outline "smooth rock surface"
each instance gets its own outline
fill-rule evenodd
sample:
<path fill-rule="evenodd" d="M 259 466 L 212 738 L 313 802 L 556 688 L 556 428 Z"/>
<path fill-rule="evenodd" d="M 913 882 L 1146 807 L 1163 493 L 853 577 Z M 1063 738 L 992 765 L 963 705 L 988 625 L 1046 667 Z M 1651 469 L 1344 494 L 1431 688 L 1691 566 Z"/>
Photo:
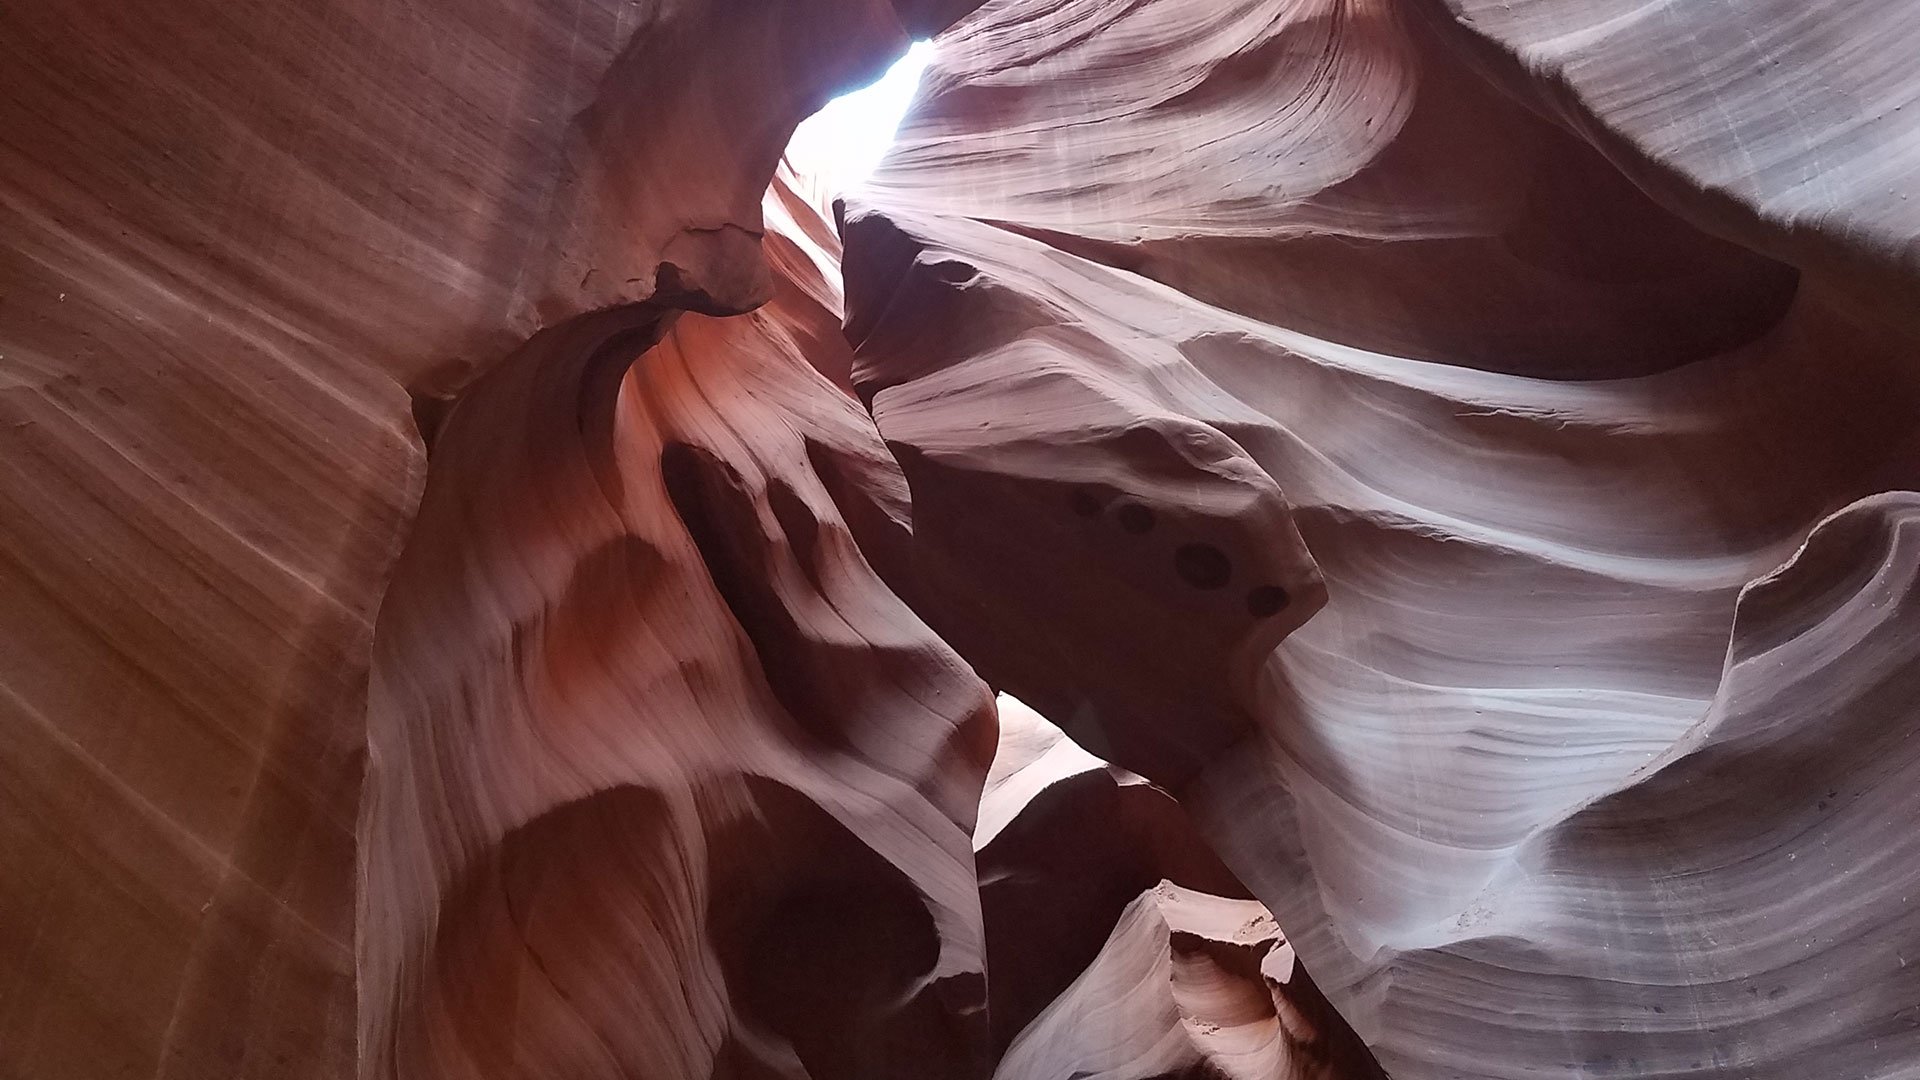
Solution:
<path fill-rule="evenodd" d="M 624 0 L 122 5 L 26 0 L 0 12 L 0 1077 L 15 1078 L 946 1077 L 1373 1076 L 1371 1052 L 1399 1080 L 1627 1076 L 1730 1080 L 1913 1080 L 1920 1057 L 1918 809 L 1920 668 L 1920 10 L 1912 0 L 988 0 Z M 839 211 L 776 164 L 797 120 L 956 18 L 889 164 Z M 991 686 L 1033 702 L 1085 749 L 1014 710 L 997 756 Z"/>
<path fill-rule="evenodd" d="M 354 824 L 366 747 L 365 692 L 372 621 L 427 471 L 415 423 L 431 434 L 449 397 L 544 326 L 604 305 L 652 296 L 662 264 L 677 267 L 667 303 L 737 309 L 772 288 L 759 243 L 762 194 L 793 125 L 836 90 L 880 70 L 909 36 L 880 0 L 742 6 L 702 2 L 368 3 L 124 5 L 75 0 L 0 6 L 0 866 L 0 1072 L 10 1077 L 344 1077 L 354 1071 Z M 917 34 L 939 13 L 923 2 L 908 13 Z"/>
<path fill-rule="evenodd" d="M 1879 299 L 1920 293 L 1896 259 L 1914 232 L 1874 210 L 1877 233 L 1831 223 L 1780 231 L 1763 190 L 1746 195 L 1744 232 L 1627 174 L 1608 135 L 1528 111 L 1486 78 L 1473 37 L 1402 4 L 991 2 L 945 36 L 899 146 L 845 216 L 853 373 L 913 490 L 915 558 L 930 571 L 918 610 L 996 686 L 1031 703 L 1104 758 L 1166 786 L 1275 916 L 1321 985 L 1394 1077 L 1909 1075 L 1920 1051 L 1908 954 L 1920 946 L 1907 837 L 1919 764 L 1910 546 L 1920 478 L 1920 346 Z M 1656 50 L 1635 87 L 1668 130 L 1713 140 L 1745 119 L 1688 111 L 1678 50 Z M 1916 186 L 1898 142 L 1860 165 L 1904 192 Z M 1806 80 L 1845 61 L 1800 50 Z M 1655 148 L 1653 165 L 1685 172 L 1689 160 Z M 1748 111 L 1778 102 L 1752 83 Z"/>
<path fill-rule="evenodd" d="M 1017 700 L 999 698 L 999 746 L 983 794 L 974 839 L 986 943 L 990 1016 L 996 1050 L 1004 1051 L 1020 1031 L 1091 966 L 1129 903 L 1161 881 L 1215 896 L 1245 900 L 1251 895 L 1210 849 L 1172 797 L 1135 775 L 1108 765 L 1068 740 L 1060 730 Z"/>
<path fill-rule="evenodd" d="M 370 1077 L 805 1077 L 978 1076 L 987 1059 L 981 920 L 968 835 L 995 739 L 992 702 L 981 682 L 878 579 L 859 551 L 828 484 L 891 467 L 868 417 L 806 362 L 798 333 L 822 314 L 798 288 L 752 314 L 724 320 L 639 306 L 579 319 L 537 337 L 462 397 L 434 442 L 434 469 L 377 625 L 369 714 L 370 761 L 361 821 L 359 951 L 362 1075 Z"/>
<path fill-rule="evenodd" d="M 1375 1080 L 1384 1076 L 1334 1016 L 1332 1032 L 1319 1025 L 1329 1018 L 1315 989 L 1296 964 L 1271 915 L 1257 902 L 1212 896 L 1162 881 L 1125 907 L 1094 963 L 1016 1039 L 994 1075 L 996 1080 L 1041 1080 L 1069 1076 L 1101 1080 L 1151 1080 L 1164 1077 L 1239 1080 Z"/>

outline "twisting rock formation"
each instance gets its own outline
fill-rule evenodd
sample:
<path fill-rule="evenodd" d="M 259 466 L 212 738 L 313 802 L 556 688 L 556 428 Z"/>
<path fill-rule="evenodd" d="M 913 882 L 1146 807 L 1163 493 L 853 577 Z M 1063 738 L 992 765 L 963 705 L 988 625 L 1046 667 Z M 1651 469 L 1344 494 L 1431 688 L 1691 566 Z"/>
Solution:
<path fill-rule="evenodd" d="M 1001 1080 L 1081 1075 L 1115 1080 L 1169 1076 L 1366 1080 L 1381 1075 L 1368 1052 L 1315 988 L 1268 914 L 1207 848 L 1174 800 L 1139 777 L 1100 763 L 1020 702 L 1001 697 L 999 747 L 981 804 L 975 836 L 986 934 L 990 1006 Z"/>
<path fill-rule="evenodd" d="M 376 1077 L 889 1077 L 911 1061 L 919 1076 L 976 1076 L 985 1053 L 984 970 L 968 833 L 993 745 L 992 703 L 982 684 L 867 568 L 825 480 L 891 468 L 868 418 L 806 362 L 793 331 L 821 313 L 796 291 L 746 317 L 717 319 L 644 307 L 589 317 L 537 337 L 463 396 L 433 445 L 434 472 L 380 614 L 369 713 L 371 756 L 361 828 L 363 893 L 359 925 L 363 1074 Z"/>
<path fill-rule="evenodd" d="M 990 2 L 947 34 L 898 147 L 845 217 L 854 378 L 910 482 L 923 615 L 993 683 L 1032 703 L 1101 755 L 1168 787 L 1284 928 L 1314 975 L 1395 1077 L 1906 1075 L 1920 1056 L 1920 915 L 1909 857 L 1920 640 L 1910 593 L 1920 451 L 1917 341 L 1880 300 L 1918 295 L 1904 213 L 1874 199 L 1777 231 L 1784 158 L 1825 143 L 1756 119 L 1794 106 L 1715 69 L 1704 116 L 1657 97 L 1683 78 L 1668 47 L 1640 57 L 1639 106 L 1535 113 L 1490 81 L 1498 51 L 1431 5 L 1371 3 L 1043 3 Z M 1753 174 L 1689 199 L 1643 177 L 1699 169 L 1647 131 L 1697 147 L 1748 143 Z M 1911 190 L 1915 123 L 1873 112 L 1892 161 L 1857 154 L 1833 163 Z M 1529 32 L 1620 62 L 1608 38 L 1649 15 L 1573 34 L 1571 5 L 1527 4 Z M 1804 40 L 1793 47 L 1805 79 L 1846 62 Z"/>
<path fill-rule="evenodd" d="M 0 1078 L 465 1078 L 1315 1077 L 1911 1080 L 1920 1066 L 1920 580 L 1920 9 L 1914 0 L 1649 4 L 1619 0 L 645 0 L 118 4 L 32 0 L 0 6 L 0 991 Z M 939 57 L 896 151 L 834 222 L 775 165 L 797 121 L 932 32 Z M 997 764 L 991 685 L 1035 704 L 1097 760 L 1015 711 Z"/>
<path fill-rule="evenodd" d="M 772 290 L 759 244 L 761 196 L 794 124 L 838 90 L 876 71 L 945 13 L 937 3 L 828 0 L 747 6 L 690 0 L 236 5 L 206 1 L 137 6 L 68 0 L 0 6 L 0 580 L 0 1074 L 32 1080 L 114 1076 L 339 1078 L 355 1071 L 355 819 L 366 740 L 365 692 L 373 618 L 427 471 L 409 412 L 430 432 L 459 388 L 545 327 L 625 300 L 741 311 Z"/>
<path fill-rule="evenodd" d="M 1048 1080 L 1076 1075 L 1094 1080 L 1217 1080 L 1373 1080 L 1382 1076 L 1360 1050 L 1360 1060 L 1342 1059 L 1317 1023 L 1329 1018 L 1317 993 L 1297 967 L 1270 914 L 1258 902 L 1209 896 L 1163 882 L 1142 894 L 1125 909 L 1095 962 L 1018 1037 L 996 1071 L 994 1080 Z"/>
<path fill-rule="evenodd" d="M 1814 284 L 1835 283 L 1839 301 L 1920 334 L 1913 280 L 1920 272 L 1920 205 L 1913 180 L 1920 166 L 1920 91 L 1907 58 L 1920 48 L 1920 20 L 1907 0 L 1850 0 L 1817 8 L 1781 0 L 1748 0 L 1730 9 L 1711 5 L 1643 5 L 1624 0 L 1440 0 L 1411 10 L 1444 13 L 1474 33 L 1455 40 L 1501 87 L 1582 132 L 1615 164 L 1666 204 L 1751 247 L 1811 271 Z"/>
<path fill-rule="evenodd" d="M 1170 796 L 1138 776 L 1106 765 L 1063 736 L 1059 729 L 1016 700 L 1001 697 L 999 745 L 982 799 L 974 836 L 988 958 L 990 1014 L 996 1049 L 1001 1051 L 1092 964 L 1129 903 L 1163 880 L 1200 893 L 1245 900 L 1251 896 L 1193 829 L 1184 812 Z"/>

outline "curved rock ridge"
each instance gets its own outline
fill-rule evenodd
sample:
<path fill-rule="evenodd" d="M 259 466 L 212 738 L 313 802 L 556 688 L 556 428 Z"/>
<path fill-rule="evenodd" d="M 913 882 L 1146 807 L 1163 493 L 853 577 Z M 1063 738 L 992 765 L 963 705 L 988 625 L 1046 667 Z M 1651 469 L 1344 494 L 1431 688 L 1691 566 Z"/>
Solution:
<path fill-rule="evenodd" d="M 997 1052 L 1007 1052 L 1001 1075 L 1067 1076 L 1099 1059 L 1104 1077 L 1160 1075 L 1175 1058 L 1180 1070 L 1254 1078 L 1379 1076 L 1370 1054 L 1314 987 L 1269 916 L 1214 854 L 1172 797 L 1141 778 L 1094 758 L 1023 703 L 1002 694 L 998 702 L 1000 744 L 987 780 L 974 837 L 987 946 L 990 1014 Z M 1165 1016 L 1168 994 L 1192 1045 L 1181 1051 L 1176 1027 Z M 1172 935 L 1158 932 L 1144 904 L 1151 899 Z"/>
<path fill-rule="evenodd" d="M 1211 896 L 1162 881 L 1125 906 L 1095 962 L 1017 1038 L 994 1074 L 996 1080 L 1035 1080 L 1071 1076 L 1102 1080 L 1146 1080 L 1169 1077 L 1238 1080 L 1373 1080 L 1384 1077 L 1350 1035 L 1330 1038 L 1316 1025 L 1330 1016 L 1292 955 L 1270 914 L 1258 902 Z"/>
<path fill-rule="evenodd" d="M 362 1074 L 371 1077 L 860 1077 L 978 1075 L 986 1050 L 980 913 L 968 836 L 993 744 L 994 718 L 986 688 L 868 569 L 823 476 L 890 467 L 869 419 L 805 361 L 798 338 L 821 314 L 783 298 L 746 317 L 715 319 L 642 307 L 601 313 L 543 333 L 460 398 L 438 437 L 426 493 L 380 614 L 369 705 L 370 758 L 360 832 L 363 891 L 359 926 Z"/>
<path fill-rule="evenodd" d="M 990 1017 L 996 1049 L 1002 1052 L 1024 1028 L 1091 966 L 1128 904 L 1161 881 L 1216 896 L 1248 900 L 1250 894 L 1213 853 L 1172 798 L 1137 775 L 1109 766 L 1067 739 L 1059 729 L 1014 698 L 999 697 L 999 746 L 983 793 L 974 841 L 986 940 Z"/>
<path fill-rule="evenodd" d="M 625 1078 L 1336 1077 L 1914 1080 L 1919 1054 L 1920 597 L 1920 11 L 1913 0 L 1652 4 L 1629 0 L 661 0 L 105 4 L 0 4 L 0 1077 L 15 1078 Z M 777 163 L 797 120 L 922 36 L 949 28 L 898 147 L 865 193 L 834 211 Z"/>
<path fill-rule="evenodd" d="M 1677 222 L 1577 137 L 1555 127 L 1470 72 L 1401 4 L 1340 0 L 1211 2 L 1191 7 L 1077 2 L 990 3 L 944 39 L 895 149 L 866 188 L 878 206 L 993 221 L 1066 250 L 1162 281 L 1217 307 L 1370 351 L 1551 378 L 1628 376 L 1669 368 L 1754 339 L 1777 321 L 1794 294 L 1795 271 Z"/>
<path fill-rule="evenodd" d="M 945 35 L 897 150 L 843 215 L 854 379 L 910 484 L 920 611 L 994 686 L 1032 703 L 1091 751 L 1168 789 L 1277 919 L 1326 992 L 1395 1077 L 1906 1075 L 1920 1050 L 1904 953 L 1920 944 L 1907 900 L 1920 881 L 1892 830 L 1912 815 L 1915 642 L 1901 569 L 1920 470 L 1920 344 L 1871 295 L 1914 278 L 1842 271 L 1775 231 L 1764 244 L 1629 184 L 1590 141 L 1516 105 L 1468 66 L 1459 27 L 1389 3 L 1003 1 L 986 5 Z M 1815 827 L 1853 798 L 1883 815 Z"/>
<path fill-rule="evenodd" d="M 955 14 L 953 3 L 808 0 L 759 6 L 659 1 L 229 4 L 201 0 L 137 7 L 81 1 L 0 5 L 0 526 L 0 1072 L 29 1080 L 114 1076 L 339 1078 L 354 1070 L 354 822 L 365 752 L 366 677 L 374 614 L 420 493 L 426 464 L 415 428 L 429 438 L 456 391 L 547 324 L 655 293 L 662 265 L 676 267 L 664 303 L 740 308 L 764 294 L 761 195 L 795 121 Z M 794 334 L 837 340 L 838 311 L 817 320 Z"/>
<path fill-rule="evenodd" d="M 1831 280 L 1838 294 L 1855 308 L 1919 334 L 1920 201 L 1912 198 L 1920 163 L 1920 91 L 1906 59 L 1920 48 L 1920 22 L 1909 0 L 1854 0 L 1813 8 L 1783 0 L 1749 0 L 1725 9 L 1709 5 L 1646 5 L 1626 0 L 1440 0 L 1419 9 L 1471 32 L 1452 37 L 1503 86 L 1583 132 L 1662 202 L 1716 230 Z"/>

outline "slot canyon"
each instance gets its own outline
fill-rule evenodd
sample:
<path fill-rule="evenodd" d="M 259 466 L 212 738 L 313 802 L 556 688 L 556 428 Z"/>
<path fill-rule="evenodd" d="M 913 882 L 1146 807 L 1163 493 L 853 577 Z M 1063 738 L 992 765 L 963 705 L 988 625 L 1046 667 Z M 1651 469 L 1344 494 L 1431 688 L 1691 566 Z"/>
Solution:
<path fill-rule="evenodd" d="M 0 1080 L 1920 1080 L 1920 0 L 9 0 L 0 25 Z M 932 59 L 872 176 L 831 186 L 785 151 L 803 120 L 884 72 L 918 40 Z"/>

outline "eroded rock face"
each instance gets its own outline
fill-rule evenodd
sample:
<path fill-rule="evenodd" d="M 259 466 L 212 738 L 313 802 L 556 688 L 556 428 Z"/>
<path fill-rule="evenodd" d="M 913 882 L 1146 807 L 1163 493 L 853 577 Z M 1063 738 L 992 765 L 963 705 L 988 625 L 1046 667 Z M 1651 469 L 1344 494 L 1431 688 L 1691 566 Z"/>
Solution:
<path fill-rule="evenodd" d="M 1913 879 L 1880 860 L 1908 844 L 1905 811 L 1855 817 L 1911 799 L 1914 671 L 1910 542 L 1920 469 L 1915 337 L 1874 298 L 1920 293 L 1893 253 L 1914 234 L 1870 201 L 1777 230 L 1782 160 L 1803 145 L 1779 129 L 1713 197 L 1682 198 L 1642 174 L 1696 172 L 1700 161 L 1628 132 L 1652 127 L 1692 148 L 1752 138 L 1781 100 L 1717 67 L 1705 115 L 1658 96 L 1686 76 L 1673 48 L 1638 54 L 1637 109 L 1539 115 L 1488 81 L 1485 17 L 1454 21 L 1412 4 L 990 3 L 949 33 L 899 146 L 845 216 L 854 377 L 911 486 L 922 612 L 993 684 L 1032 703 L 1105 758 L 1166 786 L 1279 922 L 1321 985 L 1395 1077 L 1901 1075 L 1916 1058 Z M 1544 28 L 1591 21 L 1543 2 L 1524 6 L 1543 49 L 1574 45 Z M 1830 41 L 1788 49 L 1810 72 L 1845 63 Z M 1578 40 L 1624 65 L 1610 33 L 1652 24 L 1632 18 Z M 1893 170 L 1910 190 L 1912 170 L 1857 156 L 1845 184 Z M 1903 162 L 1911 121 L 1897 120 L 1891 154 Z M 990 529 L 964 507 L 999 507 Z"/>
<path fill-rule="evenodd" d="M 1170 795 L 1135 775 L 1108 765 L 1068 740 L 1059 729 L 1020 702 L 1003 696 L 999 702 L 999 746 L 987 782 L 974 835 L 988 958 L 990 1015 L 996 1049 L 1003 1052 L 1016 1036 L 1093 964 L 1128 904 L 1161 881 L 1214 896 L 1247 900 L 1251 895 L 1214 854 Z"/>
<path fill-rule="evenodd" d="M 1816 11 L 1782 0 L 1749 0 L 1737 7 L 1739 30 L 1710 5 L 1652 9 L 1629 2 L 1447 0 L 1414 8 L 1472 31 L 1453 38 L 1474 65 L 1508 91 L 1584 132 L 1612 161 L 1663 202 L 1723 234 L 1841 284 L 1834 299 L 1864 313 L 1920 334 L 1920 305 L 1914 304 L 1914 278 L 1920 274 L 1920 202 L 1911 197 L 1920 160 L 1920 90 L 1904 60 L 1920 43 L 1913 7 L 1902 0 L 1852 0 Z"/>
<path fill-rule="evenodd" d="M 890 467 L 868 417 L 807 363 L 793 332 L 818 314 L 790 297 L 733 320 L 639 308 L 589 317 L 541 335 L 463 396 L 436 439 L 430 484 L 380 613 L 369 712 L 371 756 L 361 827 L 360 1007 L 363 1075 L 375 1077 L 838 1077 L 977 1076 L 985 1061 L 985 966 L 968 834 L 994 741 L 992 703 L 983 685 L 868 568 L 821 472 L 842 476 Z"/>
<path fill-rule="evenodd" d="M 0 1072 L 9 1077 L 603 1077 L 1372 1076 L 1371 1049 L 1399 1079 L 1565 1075 L 1900 1078 L 1920 1056 L 1914 818 L 1920 442 L 1916 27 L 1909 0 L 1675 6 L 1535 0 L 992 0 L 951 30 L 900 148 L 844 215 L 846 334 L 837 230 L 785 180 L 766 186 L 794 122 L 972 0 L 526 4 L 97 5 L 83 1 L 0 8 L 0 864 Z M 989 684 L 1033 702 L 1111 767 L 1046 734 L 996 765 Z"/>
<path fill-rule="evenodd" d="M 544 328 L 615 302 L 646 300 L 671 266 L 664 304 L 738 310 L 764 296 L 772 279 L 758 246 L 762 194 L 794 123 L 838 89 L 882 68 L 939 10 L 922 2 L 898 20 L 884 2 L 721 4 L 699 2 L 178 4 L 138 8 L 82 2 L 6 4 L 0 19 L 0 527 L 0 957 L 0 1074 L 24 1077 L 342 1077 L 355 1069 L 355 818 L 366 745 L 366 681 L 373 619 L 428 471 L 414 422 L 431 433 L 458 389 Z"/>
<path fill-rule="evenodd" d="M 975 839 L 987 949 L 990 1011 L 1001 1077 L 1099 1077 L 1224 1076 L 1263 1080 L 1314 1077 L 1360 1080 L 1381 1075 L 1370 1054 L 1315 988 L 1270 917 L 1208 847 L 1174 799 L 1139 776 L 1109 766 L 1066 739 L 1059 729 L 1016 700 L 1001 696 L 998 751 L 983 794 Z"/>
<path fill-rule="evenodd" d="M 1149 1080 L 1166 1077 L 1242 1080 L 1374 1080 L 1383 1076 L 1348 1033 L 1327 1033 L 1316 1026 L 1313 985 L 1299 972 L 1270 914 L 1258 902 L 1217 897 L 1161 882 L 1127 905 L 1094 963 L 1017 1038 L 995 1073 L 996 1080 L 1040 1080 L 1065 1076 L 1099 1077 L 1103 1080 Z"/>

